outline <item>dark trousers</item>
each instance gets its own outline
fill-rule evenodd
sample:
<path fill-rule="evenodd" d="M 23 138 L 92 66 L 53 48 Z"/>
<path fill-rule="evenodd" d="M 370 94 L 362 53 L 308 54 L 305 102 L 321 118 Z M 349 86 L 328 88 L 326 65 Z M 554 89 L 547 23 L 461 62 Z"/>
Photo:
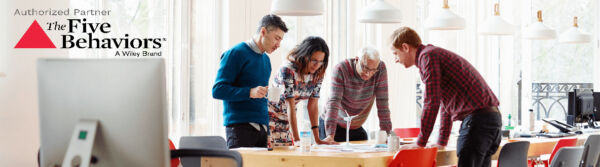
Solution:
<path fill-rule="evenodd" d="M 499 112 L 492 112 L 479 110 L 474 112 L 470 115 L 463 119 L 460 129 L 457 144 L 458 167 L 489 167 L 491 164 L 491 157 L 497 150 L 501 141 L 501 133 L 500 133 L 502 124 L 501 115 Z"/>
<path fill-rule="evenodd" d="M 363 127 L 359 127 L 361 128 L 354 129 L 350 129 L 349 134 L 349 140 L 351 141 L 368 140 L 368 136 L 366 131 L 365 131 Z M 337 126 L 335 134 L 334 139 L 337 142 L 345 142 L 346 140 L 346 129 L 339 126 L 340 125 L 335 125 Z M 320 139 L 323 139 L 327 137 L 326 135 L 324 121 L 323 119 L 319 118 L 319 135 Z"/>
<path fill-rule="evenodd" d="M 259 131 L 254 127 L 248 123 L 236 123 L 238 124 L 233 124 L 226 126 L 226 130 L 227 144 L 228 148 L 251 147 L 267 147 L 267 130 L 261 125 Z"/>

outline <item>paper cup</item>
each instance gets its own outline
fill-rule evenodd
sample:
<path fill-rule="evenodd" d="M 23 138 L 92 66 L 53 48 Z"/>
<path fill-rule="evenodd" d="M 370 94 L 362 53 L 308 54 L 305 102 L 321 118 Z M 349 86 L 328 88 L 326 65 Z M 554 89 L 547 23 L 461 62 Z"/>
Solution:
<path fill-rule="evenodd" d="M 279 101 L 281 94 L 283 93 L 282 88 L 274 86 L 270 86 L 268 92 L 268 99 L 269 101 L 273 101 L 275 102 Z"/>

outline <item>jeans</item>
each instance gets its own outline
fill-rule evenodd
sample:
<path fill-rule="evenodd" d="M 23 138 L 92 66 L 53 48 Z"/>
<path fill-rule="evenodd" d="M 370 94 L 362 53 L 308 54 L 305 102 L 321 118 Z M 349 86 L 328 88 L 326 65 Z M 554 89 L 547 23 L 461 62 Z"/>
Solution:
<path fill-rule="evenodd" d="M 262 126 L 260 126 L 260 131 L 258 130 L 248 123 L 236 123 L 238 124 L 233 124 L 226 126 L 226 130 L 227 144 L 228 148 L 251 147 L 267 147 L 267 130 Z"/>
<path fill-rule="evenodd" d="M 350 141 L 368 140 L 368 136 L 366 131 L 365 131 L 363 127 L 359 127 L 361 128 L 354 129 L 350 129 L 349 134 Z M 334 139 L 337 142 L 345 142 L 346 140 L 346 129 L 341 127 L 337 125 L 335 134 Z M 319 118 L 319 135 L 320 139 L 323 139 L 327 137 L 326 134 L 325 130 L 324 121 L 323 119 Z"/>
<path fill-rule="evenodd" d="M 463 119 L 460 129 L 457 144 L 458 167 L 489 167 L 491 164 L 491 157 L 497 150 L 501 141 L 501 133 L 500 133 L 502 124 L 501 115 L 499 112 L 490 112 L 478 110 Z"/>

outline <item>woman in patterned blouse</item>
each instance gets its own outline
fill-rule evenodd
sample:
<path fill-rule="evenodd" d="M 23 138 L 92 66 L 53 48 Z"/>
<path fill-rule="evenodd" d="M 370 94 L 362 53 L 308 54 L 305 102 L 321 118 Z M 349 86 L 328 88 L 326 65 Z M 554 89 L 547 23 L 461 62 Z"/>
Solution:
<path fill-rule="evenodd" d="M 325 142 L 320 140 L 318 130 L 318 103 L 319 93 L 326 69 L 328 64 L 329 50 L 327 44 L 321 37 L 311 36 L 305 39 L 288 54 L 287 58 L 288 62 L 284 63 L 280 69 L 274 80 L 274 85 L 285 90 L 278 101 L 270 101 L 269 106 L 270 146 L 291 146 L 294 142 L 299 143 L 298 124 L 296 118 L 296 106 L 300 100 L 308 100 L 307 108 L 313 136 L 317 144 L 334 144 L 334 142 Z"/>

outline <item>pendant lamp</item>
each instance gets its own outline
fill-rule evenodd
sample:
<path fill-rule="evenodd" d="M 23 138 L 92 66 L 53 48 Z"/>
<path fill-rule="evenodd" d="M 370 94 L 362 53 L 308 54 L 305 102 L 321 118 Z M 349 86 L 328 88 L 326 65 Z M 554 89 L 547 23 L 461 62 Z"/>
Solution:
<path fill-rule="evenodd" d="M 533 23 L 526 29 L 525 30 L 523 36 L 525 39 L 538 40 L 545 40 L 554 39 L 556 38 L 556 34 L 555 30 L 549 28 L 543 24 L 542 13 L 540 9 L 537 13 L 537 22 Z"/>
<path fill-rule="evenodd" d="M 376 0 L 375 2 L 371 4 L 364 8 L 363 8 L 359 21 L 362 23 L 400 23 L 402 19 L 402 11 L 396 8 L 392 5 L 388 3 L 383 0 Z"/>
<path fill-rule="evenodd" d="M 500 15 L 499 10 L 499 5 L 497 2 L 494 7 L 494 16 L 493 16 L 489 18 L 480 25 L 478 33 L 482 35 L 512 35 L 514 31 L 513 25 L 504 20 Z"/>
<path fill-rule="evenodd" d="M 425 24 L 425 28 L 429 30 L 460 30 L 464 29 L 465 25 L 465 19 L 457 15 L 449 9 L 448 0 L 443 0 L 443 5 L 442 9 L 435 11 L 435 13 L 426 20 Z"/>
<path fill-rule="evenodd" d="M 589 34 L 581 31 L 579 30 L 578 25 L 577 17 L 574 17 L 574 20 L 573 27 L 570 28 L 566 31 L 560 35 L 559 42 L 564 43 L 570 43 L 574 44 L 579 43 L 587 43 L 591 41 L 591 38 Z"/>
<path fill-rule="evenodd" d="M 273 0 L 271 7 L 271 12 L 274 14 L 284 16 L 309 16 L 322 15 L 324 12 L 324 4 L 323 0 Z"/>

